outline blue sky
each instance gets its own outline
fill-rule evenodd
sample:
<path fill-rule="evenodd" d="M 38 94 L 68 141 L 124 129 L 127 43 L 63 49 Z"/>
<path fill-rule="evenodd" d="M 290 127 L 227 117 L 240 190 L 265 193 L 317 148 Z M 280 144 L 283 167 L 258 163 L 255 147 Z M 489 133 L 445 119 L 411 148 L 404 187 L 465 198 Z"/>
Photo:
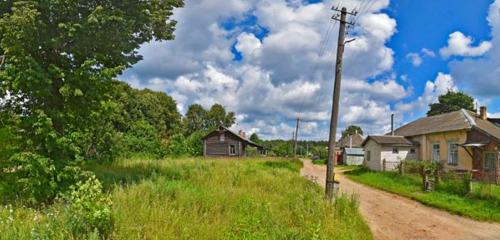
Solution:
<path fill-rule="evenodd" d="M 154 42 L 144 45 L 140 51 L 145 59 L 120 77 L 135 87 L 165 91 L 177 101 L 180 111 L 184 112 L 190 104 L 198 103 L 207 108 L 214 103 L 220 103 L 236 113 L 238 121 L 233 128 L 257 133 L 266 138 L 290 138 L 296 117 L 303 119 L 300 137 L 304 139 L 327 139 L 333 80 L 333 72 L 338 26 L 330 17 L 335 13 L 329 9 L 333 6 L 342 6 L 360 11 L 355 27 L 350 30 L 349 38 L 357 38 L 346 47 L 339 125 L 341 129 L 352 124 L 360 125 L 369 134 L 379 134 L 389 130 L 390 114 L 395 112 L 398 126 L 424 116 L 428 106 L 449 89 L 465 91 L 477 99 L 479 104 L 488 106 L 490 114 L 500 117 L 500 49 L 500 1 L 487 1 L 443 0 L 437 1 L 391 0 L 330 0 L 326 1 L 280 0 L 213 0 L 207 1 L 187 0 L 185 8 L 176 10 L 174 16 L 178 23 L 175 40 L 167 42 Z"/>
<path fill-rule="evenodd" d="M 452 1 L 421 1 L 401 0 L 397 1 L 392 1 L 389 7 L 383 11 L 388 14 L 398 22 L 398 31 L 390 40 L 387 45 L 395 51 L 395 63 L 394 68 L 397 73 L 401 75 L 407 75 L 410 80 L 408 84 L 414 86 L 415 90 L 415 97 L 423 93 L 425 86 L 425 80 L 434 78 L 438 72 L 450 73 L 449 62 L 457 59 L 462 60 L 462 56 L 456 56 L 453 58 L 445 59 L 437 57 L 431 58 L 427 57 L 419 67 L 416 67 L 408 60 L 407 55 L 411 53 L 418 52 L 423 48 L 428 49 L 436 53 L 447 44 L 450 33 L 457 31 L 461 32 L 468 36 L 472 36 L 475 42 L 486 41 L 492 40 L 491 29 L 488 24 L 487 17 L 489 8 L 493 1 L 475 1 L 473 5 L 468 1 L 464 0 Z M 500 103 L 494 102 L 488 106 L 495 112 L 500 112 Z M 467 89 L 460 88 L 460 90 L 467 91 Z M 414 99 L 409 98 L 410 101 Z"/>

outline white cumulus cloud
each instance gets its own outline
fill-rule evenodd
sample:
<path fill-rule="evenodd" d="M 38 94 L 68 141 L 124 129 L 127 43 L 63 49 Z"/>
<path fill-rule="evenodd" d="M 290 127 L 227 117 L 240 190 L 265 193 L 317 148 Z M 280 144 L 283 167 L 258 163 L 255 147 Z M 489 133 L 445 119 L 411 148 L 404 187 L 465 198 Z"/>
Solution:
<path fill-rule="evenodd" d="M 483 41 L 477 46 L 473 46 L 473 40 L 471 36 L 466 36 L 462 33 L 457 31 L 449 35 L 448 45 L 440 50 L 441 57 L 447 58 L 451 56 L 458 56 L 471 57 L 482 56 L 492 48 L 492 43 L 487 41 Z"/>

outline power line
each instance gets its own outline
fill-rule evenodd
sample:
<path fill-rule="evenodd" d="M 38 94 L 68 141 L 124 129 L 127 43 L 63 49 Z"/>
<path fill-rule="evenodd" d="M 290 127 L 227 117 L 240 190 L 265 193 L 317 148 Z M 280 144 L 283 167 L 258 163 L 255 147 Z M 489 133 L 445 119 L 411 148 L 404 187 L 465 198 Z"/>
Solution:
<path fill-rule="evenodd" d="M 361 4 L 361 8 L 358 10 L 358 14 L 355 18 L 353 22 L 356 24 L 360 17 L 366 15 L 368 12 L 373 6 L 376 2 L 376 0 L 368 0 L 363 2 L 365 3 L 363 4 Z"/>

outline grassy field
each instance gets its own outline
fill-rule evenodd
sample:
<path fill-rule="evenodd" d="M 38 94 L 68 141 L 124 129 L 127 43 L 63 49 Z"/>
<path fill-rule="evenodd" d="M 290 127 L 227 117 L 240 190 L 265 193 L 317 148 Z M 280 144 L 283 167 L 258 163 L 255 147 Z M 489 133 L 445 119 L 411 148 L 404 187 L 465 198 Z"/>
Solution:
<path fill-rule="evenodd" d="M 427 193 L 422 191 L 422 185 L 420 177 L 416 175 L 409 175 L 401 176 L 397 173 L 393 172 L 373 172 L 362 169 L 358 169 L 346 174 L 347 177 L 357 182 L 380 189 L 407 197 L 418 201 L 424 204 L 445 210 L 460 215 L 479 220 L 500 222 L 500 186 L 496 185 L 487 185 L 476 183 L 473 184 L 472 192 L 466 196 L 462 196 L 451 191 L 449 186 L 445 183 L 440 186 L 433 192 Z"/>
<path fill-rule="evenodd" d="M 291 162 L 287 160 L 270 160 L 246 159 L 237 161 L 192 159 L 139 160 L 135 159 L 118 162 L 108 166 L 98 165 L 88 166 L 98 175 L 113 201 L 114 228 L 111 239 L 371 239 L 371 233 L 357 211 L 357 200 L 342 195 L 334 204 L 328 204 L 323 199 L 323 192 L 320 187 L 299 176 L 300 162 Z M 59 212 L 65 207 L 57 204 L 46 208 L 35 210 L 20 207 L 6 206 L 0 207 L 0 239 L 34 239 L 49 231 L 56 232 L 54 239 L 79 239 L 79 236 L 72 236 L 65 232 L 65 216 Z"/>

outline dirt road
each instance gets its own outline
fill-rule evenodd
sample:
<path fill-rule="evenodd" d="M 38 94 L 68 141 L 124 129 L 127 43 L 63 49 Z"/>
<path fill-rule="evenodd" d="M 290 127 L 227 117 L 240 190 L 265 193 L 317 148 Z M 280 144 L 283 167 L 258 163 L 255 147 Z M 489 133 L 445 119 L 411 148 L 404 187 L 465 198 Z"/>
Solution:
<path fill-rule="evenodd" d="M 359 195 L 360 205 L 360 211 L 370 227 L 375 238 L 381 240 L 392 239 L 423 239 L 427 240 L 436 239 L 445 239 L 456 240 L 463 239 L 467 240 L 472 239 L 500 239 L 500 224 L 480 222 L 447 213 L 447 212 L 425 206 L 412 200 L 393 194 L 371 188 L 354 182 L 339 174 L 341 183 L 340 190 L 347 193 L 353 193 Z M 310 178 L 314 179 L 324 187 L 326 167 L 314 165 L 307 159 L 304 163 L 304 167 L 301 171 L 301 175 Z"/>

